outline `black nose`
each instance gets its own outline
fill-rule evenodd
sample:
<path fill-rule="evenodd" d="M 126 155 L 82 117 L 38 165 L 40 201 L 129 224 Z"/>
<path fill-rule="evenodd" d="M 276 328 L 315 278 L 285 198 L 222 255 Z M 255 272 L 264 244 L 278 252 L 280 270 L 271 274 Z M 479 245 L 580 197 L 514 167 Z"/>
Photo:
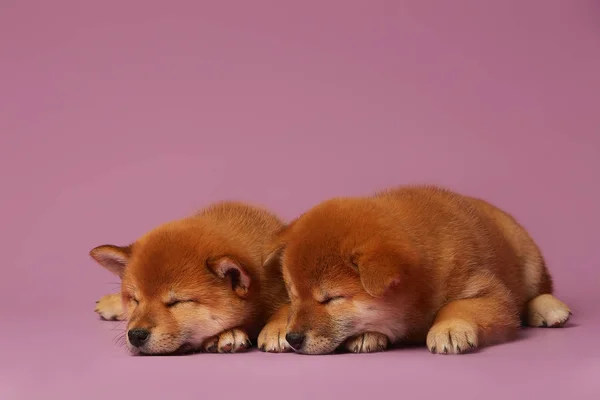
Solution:
<path fill-rule="evenodd" d="M 128 331 L 128 338 L 130 342 L 133 346 L 138 347 L 142 346 L 147 339 L 149 338 L 150 334 L 149 330 L 145 329 L 141 329 L 135 328 L 137 329 L 132 329 Z"/>
<path fill-rule="evenodd" d="M 285 338 L 289 345 L 296 350 L 297 350 L 301 348 L 303 344 L 305 339 L 305 335 L 301 333 L 293 332 L 286 334 Z"/>

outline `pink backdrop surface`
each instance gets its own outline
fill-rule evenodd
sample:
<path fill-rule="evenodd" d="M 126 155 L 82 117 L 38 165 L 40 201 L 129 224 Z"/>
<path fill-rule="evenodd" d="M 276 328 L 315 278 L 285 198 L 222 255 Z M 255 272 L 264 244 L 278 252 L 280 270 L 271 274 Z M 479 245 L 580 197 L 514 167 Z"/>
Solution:
<path fill-rule="evenodd" d="M 600 4 L 594 1 L 430 1 L 274 1 L 31 1 L 3 0 L 0 4 L 0 246 L 2 254 L 0 288 L 0 399 L 16 399 L 301 398 L 450 398 L 473 399 L 542 398 L 600 399 L 598 227 L 600 223 Z M 530 231 L 544 251 L 556 281 L 558 295 L 572 306 L 575 315 L 566 330 L 524 330 L 520 340 L 463 356 L 431 356 L 423 347 L 372 355 L 305 356 L 252 353 L 240 355 L 195 355 L 187 357 L 131 357 L 113 341 L 122 325 L 100 321 L 93 312 L 95 299 L 117 288 L 116 280 L 89 260 L 88 249 L 103 242 L 126 244 L 160 222 L 183 216 L 217 199 L 232 198 L 262 203 L 289 219 L 329 196 L 364 194 L 391 185 L 420 182 L 441 184 L 489 200 L 513 213 Z"/>

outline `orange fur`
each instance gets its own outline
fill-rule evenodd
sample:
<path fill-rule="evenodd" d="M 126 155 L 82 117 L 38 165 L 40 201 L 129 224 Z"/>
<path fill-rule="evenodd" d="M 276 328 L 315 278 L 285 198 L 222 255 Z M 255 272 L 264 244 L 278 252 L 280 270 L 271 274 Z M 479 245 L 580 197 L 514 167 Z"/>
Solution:
<path fill-rule="evenodd" d="M 279 266 L 275 263 L 265 263 L 265 257 L 273 235 L 284 226 L 279 219 L 265 210 L 236 202 L 222 202 L 211 206 L 193 216 L 161 225 L 143 236 L 130 246 L 124 247 L 105 245 L 94 248 L 90 254 L 97 262 L 122 278 L 121 294 L 104 296 L 98 303 L 96 311 L 105 319 L 127 319 L 127 343 L 133 353 L 160 354 L 204 349 L 213 352 L 232 352 L 245 350 L 271 315 L 287 298 Z M 141 344 L 140 333 L 148 334 Z"/>
<path fill-rule="evenodd" d="M 425 343 L 433 353 L 458 353 L 513 338 L 521 322 L 536 326 L 562 326 L 570 316 L 569 308 L 552 295 L 552 282 L 539 249 L 523 228 L 509 215 L 486 202 L 439 188 L 417 186 L 389 190 L 365 198 L 336 198 L 321 203 L 298 218 L 280 233 L 277 243 L 269 258 L 281 260 L 284 279 L 291 299 L 291 306 L 282 308 L 263 329 L 264 341 L 273 343 L 276 332 L 281 338 L 283 329 L 289 346 L 279 343 L 279 349 L 293 348 L 298 352 L 312 354 L 330 353 L 342 345 L 354 352 L 382 351 L 391 343 Z"/>

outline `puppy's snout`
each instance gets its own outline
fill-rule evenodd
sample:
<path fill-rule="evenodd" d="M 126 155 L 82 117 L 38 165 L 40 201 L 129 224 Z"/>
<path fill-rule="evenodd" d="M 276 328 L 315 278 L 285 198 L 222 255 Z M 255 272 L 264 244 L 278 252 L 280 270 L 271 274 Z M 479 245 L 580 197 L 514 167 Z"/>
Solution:
<path fill-rule="evenodd" d="M 293 349 L 297 350 L 301 348 L 305 340 L 305 334 L 296 332 L 291 332 L 286 334 L 285 338 L 288 343 Z"/>
<path fill-rule="evenodd" d="M 137 329 L 132 329 L 128 331 L 128 337 L 129 341 L 133 346 L 138 347 L 142 346 L 148 339 L 150 336 L 150 331 L 147 329 L 139 328 L 135 328 Z"/>

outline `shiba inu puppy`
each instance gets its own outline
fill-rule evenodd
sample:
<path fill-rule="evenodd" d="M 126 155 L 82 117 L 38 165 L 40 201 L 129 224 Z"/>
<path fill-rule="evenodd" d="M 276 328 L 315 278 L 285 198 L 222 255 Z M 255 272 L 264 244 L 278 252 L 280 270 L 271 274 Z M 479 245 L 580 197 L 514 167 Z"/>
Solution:
<path fill-rule="evenodd" d="M 456 354 L 508 340 L 515 336 L 521 323 L 536 327 L 562 327 L 572 314 L 568 307 L 552 295 L 553 284 L 540 250 L 525 230 L 508 214 L 486 202 L 439 188 L 417 186 L 390 190 L 365 198 L 336 198 L 323 202 L 296 219 L 280 233 L 277 244 L 268 259 L 281 259 L 283 274 L 292 304 L 282 306 L 262 332 L 263 341 L 278 352 L 292 350 L 307 354 L 329 353 L 341 346 L 352 352 L 380 351 L 395 343 L 425 343 L 432 353 Z"/>
<path fill-rule="evenodd" d="M 102 245 L 91 250 L 90 256 L 104 267 L 121 278 L 121 293 L 102 297 L 97 304 L 96 312 L 104 319 L 127 320 L 126 341 L 131 353 L 156 354 L 181 353 L 199 350 L 211 352 L 236 352 L 246 350 L 274 311 L 288 299 L 278 264 L 264 262 L 273 236 L 284 226 L 278 218 L 266 210 L 236 202 L 221 202 L 207 208 L 196 215 L 162 225 L 146 234 L 129 246 Z"/>

